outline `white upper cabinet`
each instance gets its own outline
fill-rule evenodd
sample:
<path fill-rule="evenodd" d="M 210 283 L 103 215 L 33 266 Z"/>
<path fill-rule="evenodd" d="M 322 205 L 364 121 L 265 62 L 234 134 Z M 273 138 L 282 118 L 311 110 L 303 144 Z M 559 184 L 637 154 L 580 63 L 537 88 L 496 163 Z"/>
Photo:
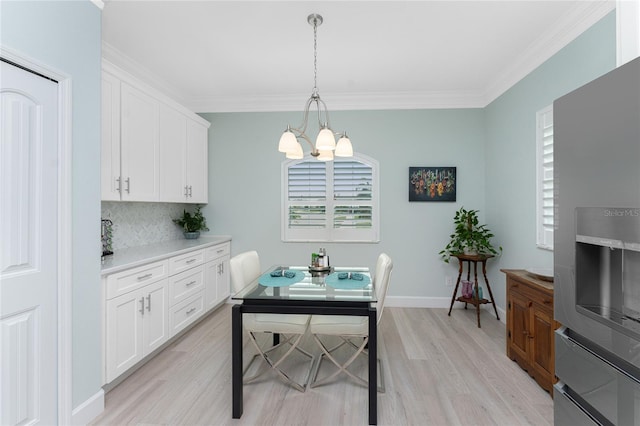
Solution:
<path fill-rule="evenodd" d="M 189 118 L 165 105 L 160 105 L 160 168 L 162 172 L 160 176 L 160 200 L 170 202 L 197 203 L 208 203 L 208 130 L 206 126 Z"/>
<path fill-rule="evenodd" d="M 186 184 L 188 191 L 188 196 L 186 201 L 190 203 L 208 203 L 208 129 L 204 126 L 190 119 L 187 124 L 187 134 L 186 155 L 185 170 Z"/>
<path fill-rule="evenodd" d="M 122 70 L 103 60 L 102 107 L 102 201 L 137 201 L 160 202 L 208 203 L 208 122 L 159 92 L 134 78 Z"/>
<path fill-rule="evenodd" d="M 102 78 L 102 131 L 101 135 L 102 139 L 101 158 L 102 163 L 101 174 L 101 186 L 102 200 L 109 201 L 115 201 L 120 200 L 121 181 L 120 180 L 120 80 L 111 74 L 103 71 Z"/>
<path fill-rule="evenodd" d="M 122 183 L 121 196 L 123 201 L 159 201 L 159 103 L 155 99 L 141 91 L 123 82 L 121 86 L 121 175 Z"/>
<path fill-rule="evenodd" d="M 184 166 L 186 158 L 187 118 L 179 112 L 165 105 L 161 105 L 160 110 L 160 167 L 162 171 L 160 178 L 160 198 L 165 201 L 170 202 L 186 202 L 188 191 L 184 176 Z"/>

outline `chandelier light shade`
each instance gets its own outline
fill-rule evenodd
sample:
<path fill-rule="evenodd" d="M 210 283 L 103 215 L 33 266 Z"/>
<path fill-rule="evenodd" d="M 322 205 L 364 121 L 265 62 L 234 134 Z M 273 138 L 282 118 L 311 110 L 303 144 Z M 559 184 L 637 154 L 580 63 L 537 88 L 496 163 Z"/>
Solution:
<path fill-rule="evenodd" d="M 350 140 L 346 134 L 347 133 L 343 133 L 340 137 L 336 146 L 335 152 L 335 156 L 340 157 L 353 157 L 353 149 Z"/>
<path fill-rule="evenodd" d="M 310 155 L 321 161 L 332 161 L 334 156 L 343 157 L 353 157 L 353 149 L 350 140 L 345 133 L 339 134 L 338 144 L 336 144 L 336 133 L 330 128 L 329 113 L 325 104 L 321 99 L 317 87 L 317 29 L 323 22 L 322 16 L 318 14 L 312 14 L 307 17 L 308 23 L 313 27 L 314 37 L 314 85 L 311 96 L 307 101 L 305 106 L 302 124 L 297 129 L 289 125 L 280 138 L 278 150 L 285 153 L 287 159 L 303 159 L 304 155 L 300 140 L 306 141 L 311 147 Z M 317 111 L 319 133 L 316 138 L 315 147 L 306 133 L 309 119 L 309 110 L 313 105 Z"/>

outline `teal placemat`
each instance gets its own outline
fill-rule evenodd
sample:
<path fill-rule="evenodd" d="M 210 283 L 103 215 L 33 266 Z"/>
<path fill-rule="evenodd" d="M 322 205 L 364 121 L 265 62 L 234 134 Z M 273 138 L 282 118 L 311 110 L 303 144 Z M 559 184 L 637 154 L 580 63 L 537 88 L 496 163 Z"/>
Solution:
<path fill-rule="evenodd" d="M 293 284 L 300 281 L 304 278 L 304 271 L 288 271 L 295 272 L 295 276 L 291 278 L 283 277 L 273 277 L 270 275 L 271 271 L 261 275 L 258 281 L 259 284 L 264 286 L 271 287 L 285 287 Z"/>
<path fill-rule="evenodd" d="M 339 271 L 341 272 L 336 272 L 329 275 L 325 278 L 325 284 L 337 289 L 357 289 L 365 287 L 371 282 L 369 276 L 363 274 L 363 280 L 345 279 L 339 279 L 338 274 L 347 271 Z"/>

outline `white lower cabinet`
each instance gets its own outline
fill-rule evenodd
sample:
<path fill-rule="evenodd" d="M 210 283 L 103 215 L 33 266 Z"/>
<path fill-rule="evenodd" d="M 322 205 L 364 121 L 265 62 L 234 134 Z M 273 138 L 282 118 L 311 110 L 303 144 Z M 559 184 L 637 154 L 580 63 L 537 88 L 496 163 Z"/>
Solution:
<path fill-rule="evenodd" d="M 106 301 L 106 381 L 110 382 L 168 340 L 169 336 L 168 305 L 168 292 L 167 279 L 163 279 L 112 299 Z"/>
<path fill-rule="evenodd" d="M 210 247 L 205 250 L 205 280 L 206 284 L 205 289 L 205 303 L 206 309 L 213 308 L 227 299 L 230 295 L 230 276 L 229 272 L 230 250 L 230 244 L 227 243 Z"/>
<path fill-rule="evenodd" d="M 229 273 L 230 243 L 226 242 L 204 248 L 197 248 L 166 259 L 141 265 L 103 277 L 105 301 L 105 383 L 111 382 L 200 318 L 207 312 L 225 302 L 230 294 L 230 277 Z"/>

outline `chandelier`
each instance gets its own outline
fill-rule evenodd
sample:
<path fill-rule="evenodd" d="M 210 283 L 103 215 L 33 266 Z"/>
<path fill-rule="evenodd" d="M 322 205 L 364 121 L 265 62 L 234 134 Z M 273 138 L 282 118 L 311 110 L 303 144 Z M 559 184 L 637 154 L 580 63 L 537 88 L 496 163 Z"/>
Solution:
<path fill-rule="evenodd" d="M 338 134 L 331 129 L 329 119 L 329 114 L 325 103 L 321 99 L 317 87 L 317 29 L 323 22 L 322 16 L 318 14 L 312 14 L 307 17 L 308 23 L 313 27 L 314 37 L 314 85 L 311 96 L 307 101 L 304 109 L 303 122 L 299 127 L 295 128 L 288 125 L 280 139 L 278 148 L 280 152 L 286 153 L 286 158 L 293 159 L 300 159 L 304 157 L 303 150 L 299 140 L 305 140 L 311 147 L 310 155 L 321 161 L 330 161 L 334 159 L 334 155 L 340 157 L 353 157 L 353 149 L 346 132 Z M 306 134 L 309 116 L 309 110 L 313 104 L 317 110 L 318 125 L 320 129 L 314 146 L 310 139 Z M 336 145 L 336 136 L 338 136 L 338 142 Z"/>

